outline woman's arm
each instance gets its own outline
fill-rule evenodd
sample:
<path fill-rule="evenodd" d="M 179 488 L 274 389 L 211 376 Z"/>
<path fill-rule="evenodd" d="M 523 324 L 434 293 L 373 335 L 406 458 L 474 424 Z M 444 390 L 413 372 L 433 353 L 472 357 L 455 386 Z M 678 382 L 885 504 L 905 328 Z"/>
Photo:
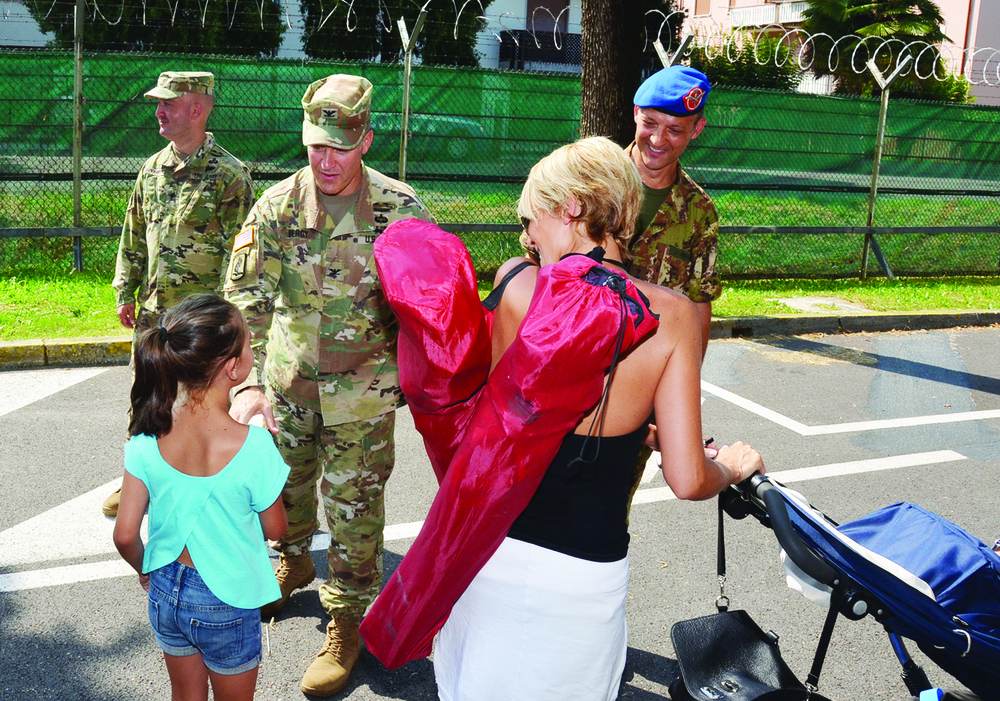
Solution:
<path fill-rule="evenodd" d="M 280 495 L 271 506 L 260 514 L 260 520 L 265 537 L 273 541 L 279 540 L 286 532 L 288 525 L 287 516 Z"/>
<path fill-rule="evenodd" d="M 670 313 L 662 315 L 660 323 L 672 337 L 673 343 L 654 396 L 654 410 L 657 421 L 657 438 L 663 459 L 662 470 L 668 485 L 679 499 L 698 500 L 711 498 L 732 484 L 740 482 L 757 471 L 765 471 L 759 452 L 741 442 L 723 447 L 715 460 L 706 457 L 702 435 L 700 375 L 701 359 L 701 334 L 694 305 L 677 299 L 668 308 Z"/>
<path fill-rule="evenodd" d="M 142 572 L 144 548 L 140 535 L 140 527 L 149 502 L 148 490 L 143 482 L 132 475 L 126 470 L 124 474 L 120 504 L 113 534 L 114 543 L 121 556 L 139 575 L 140 585 L 148 591 L 149 576 Z"/>

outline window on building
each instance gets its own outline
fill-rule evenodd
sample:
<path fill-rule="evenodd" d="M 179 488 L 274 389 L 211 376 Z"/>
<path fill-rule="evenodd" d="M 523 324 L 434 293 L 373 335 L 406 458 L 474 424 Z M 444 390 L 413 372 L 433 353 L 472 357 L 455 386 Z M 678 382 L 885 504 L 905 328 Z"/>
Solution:
<path fill-rule="evenodd" d="M 550 32 L 554 29 L 565 34 L 568 28 L 568 9 L 570 0 L 527 0 L 526 28 L 538 32 Z M 558 17 L 558 24 L 555 22 Z"/>
<path fill-rule="evenodd" d="M 710 0 L 695 0 L 695 9 L 694 13 L 697 17 L 697 15 L 708 15 L 711 11 Z"/>

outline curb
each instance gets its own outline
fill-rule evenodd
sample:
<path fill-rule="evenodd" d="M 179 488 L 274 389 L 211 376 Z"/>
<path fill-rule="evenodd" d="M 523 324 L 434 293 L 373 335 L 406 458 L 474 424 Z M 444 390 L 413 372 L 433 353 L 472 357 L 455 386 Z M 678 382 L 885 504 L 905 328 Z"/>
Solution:
<path fill-rule="evenodd" d="M 835 334 L 874 332 L 930 330 L 964 327 L 980 327 L 1000 325 L 1000 311 L 969 311 L 947 313 L 923 312 L 901 313 L 892 312 L 843 315 L 820 315 L 796 314 L 756 317 L 712 318 L 710 338 L 716 339 L 809 334 L 817 333 Z M 39 339 L 20 341 L 0 341 L 0 370 L 89 366 L 128 365 L 131 353 L 131 336 L 117 337 L 66 339 Z"/>
<path fill-rule="evenodd" d="M 710 338 L 747 338 L 777 335 L 793 335 L 819 333 L 830 334 L 842 334 L 872 332 L 931 330 L 964 327 L 982 327 L 1000 324 L 1000 311 L 988 311 L 940 312 L 876 312 L 846 315 L 818 315 L 796 314 L 755 317 L 713 318 Z"/>
<path fill-rule="evenodd" d="M 17 369 L 117 365 L 128 365 L 131 354 L 131 336 L 123 337 L 84 338 L 70 339 L 38 339 L 12 342 L 0 341 L 0 370 Z"/>

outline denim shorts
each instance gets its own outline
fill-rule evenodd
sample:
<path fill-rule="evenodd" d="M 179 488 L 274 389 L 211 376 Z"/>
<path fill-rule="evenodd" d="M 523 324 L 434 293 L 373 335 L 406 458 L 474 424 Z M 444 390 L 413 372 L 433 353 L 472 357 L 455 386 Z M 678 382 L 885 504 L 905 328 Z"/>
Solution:
<path fill-rule="evenodd" d="M 204 583 L 197 570 L 176 561 L 150 573 L 149 600 L 149 618 L 158 644 L 166 654 L 179 657 L 201 654 L 206 667 L 213 672 L 224 675 L 235 675 L 254 669 L 261 662 L 261 626 L 259 609 L 239 609 L 226 604 L 217 598 Z"/>

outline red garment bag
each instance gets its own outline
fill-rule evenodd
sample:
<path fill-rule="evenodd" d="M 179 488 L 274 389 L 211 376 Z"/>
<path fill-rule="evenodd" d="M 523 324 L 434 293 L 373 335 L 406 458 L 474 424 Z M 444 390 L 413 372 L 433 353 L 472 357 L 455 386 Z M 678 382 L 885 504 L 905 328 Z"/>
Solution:
<path fill-rule="evenodd" d="M 444 623 L 455 601 L 499 546 L 514 521 L 527 504 L 565 436 L 600 401 L 611 362 L 655 328 L 657 320 L 631 282 L 585 256 L 575 255 L 541 269 L 532 301 L 516 338 L 478 394 L 463 397 L 489 365 L 489 343 L 483 359 L 481 327 L 486 317 L 481 307 L 472 311 L 479 297 L 464 275 L 472 267 L 461 241 L 430 224 L 410 221 L 390 226 L 376 242 L 376 259 L 384 290 L 401 323 L 400 378 L 418 397 L 413 414 L 438 411 L 431 433 L 422 433 L 429 452 L 441 459 L 453 451 L 437 494 L 420 533 L 362 623 L 361 631 L 369 650 L 390 669 L 430 654 L 433 637 Z M 453 276 L 428 269 L 442 264 L 445 256 L 462 272 Z M 402 297 L 428 294 L 432 301 Z"/>

